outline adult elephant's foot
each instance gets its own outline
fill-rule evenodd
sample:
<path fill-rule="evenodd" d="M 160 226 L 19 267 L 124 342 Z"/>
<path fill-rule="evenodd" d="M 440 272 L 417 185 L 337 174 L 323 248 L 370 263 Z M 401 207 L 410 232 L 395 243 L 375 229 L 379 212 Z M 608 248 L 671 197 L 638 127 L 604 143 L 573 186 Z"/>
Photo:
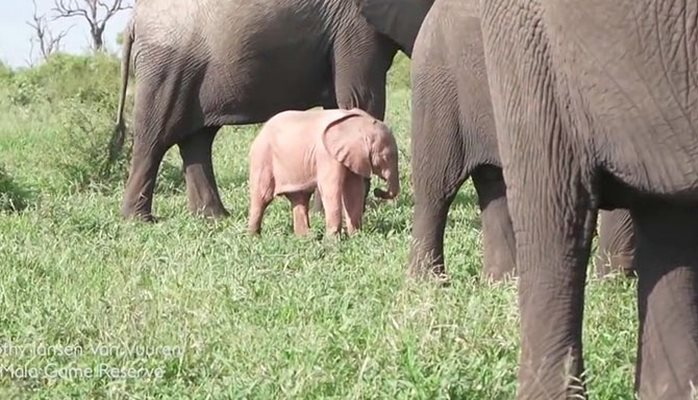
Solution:
<path fill-rule="evenodd" d="M 421 281 L 432 281 L 444 286 L 450 285 L 444 258 L 444 236 L 446 229 L 446 221 L 451 203 L 455 197 L 457 188 L 462 184 L 462 180 L 454 182 L 455 190 L 447 192 L 445 186 L 451 183 L 446 179 L 438 180 L 439 185 L 432 185 L 433 181 L 426 172 L 427 168 L 415 165 L 413 178 L 414 184 L 414 213 L 409 264 L 407 274 L 410 278 Z"/>
<path fill-rule="evenodd" d="M 198 168 L 190 166 L 186 171 L 187 196 L 188 200 L 188 209 L 193 215 L 216 219 L 224 218 L 230 215 L 223 205 L 216 187 L 211 185 L 215 185 L 215 181 L 208 179 L 205 172 Z"/>
<path fill-rule="evenodd" d="M 472 175 L 473 182 L 478 195 L 478 200 L 481 213 L 483 253 L 483 274 L 486 279 L 493 281 L 503 280 L 515 274 L 516 257 L 516 246 L 513 228 L 507 205 L 506 188 L 501 169 L 489 166 L 485 166 L 477 169 Z"/>
<path fill-rule="evenodd" d="M 194 215 L 217 219 L 229 216 L 228 212 L 223 205 L 218 190 L 212 164 L 212 144 L 220 127 L 206 127 L 178 142 L 181 157 L 183 161 L 189 210 Z"/>
<path fill-rule="evenodd" d="M 446 275 L 443 255 L 437 255 L 435 250 L 431 249 L 413 239 L 411 251 L 409 259 L 408 275 L 415 278 L 420 279 L 445 276 Z"/>
<path fill-rule="evenodd" d="M 433 282 L 442 286 L 448 286 L 451 280 L 445 270 L 445 266 L 443 260 L 443 256 L 439 257 L 434 255 L 434 252 L 425 249 L 417 244 L 413 244 L 407 273 L 408 277 L 416 281 L 427 282 Z"/>
<path fill-rule="evenodd" d="M 443 240 L 450 198 L 438 202 L 432 201 L 427 207 L 420 202 L 415 204 L 414 221 L 412 232 L 411 248 L 407 273 L 410 278 L 422 281 L 435 281 L 439 283 L 448 283 L 448 277 L 445 268 Z"/>
<path fill-rule="evenodd" d="M 515 265 L 509 262 L 508 254 L 507 256 L 504 252 L 501 253 L 495 253 L 489 257 L 485 257 L 484 260 L 483 275 L 486 280 L 493 282 L 504 281 L 516 275 Z"/>
<path fill-rule="evenodd" d="M 135 136 L 133 152 L 128 180 L 126 184 L 121 210 L 121 215 L 128 220 L 139 220 L 149 222 L 156 222 L 152 214 L 152 204 L 153 200 L 155 183 L 160 163 L 166 150 L 165 147 L 152 145 L 144 141 L 141 136 Z"/>
<path fill-rule="evenodd" d="M 230 216 L 230 214 L 224 207 L 221 202 L 212 202 L 214 203 L 204 204 L 200 203 L 196 204 L 191 204 L 190 202 L 189 209 L 193 215 L 211 219 L 220 219 L 225 218 Z"/>
<path fill-rule="evenodd" d="M 130 205 L 124 204 L 121 209 L 121 215 L 125 220 L 134 221 L 153 223 L 157 222 L 157 220 L 152 214 L 149 210 L 140 210 L 136 207 Z"/>

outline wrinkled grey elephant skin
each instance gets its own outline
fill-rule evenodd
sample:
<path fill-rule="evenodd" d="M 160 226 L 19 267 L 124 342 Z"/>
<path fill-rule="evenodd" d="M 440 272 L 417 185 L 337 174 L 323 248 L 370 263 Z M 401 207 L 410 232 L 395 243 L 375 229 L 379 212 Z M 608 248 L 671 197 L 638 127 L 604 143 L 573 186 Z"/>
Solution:
<path fill-rule="evenodd" d="M 215 217 L 227 215 L 217 189 L 211 158 L 212 144 L 220 127 L 226 125 L 260 123 L 281 111 L 291 109 L 304 110 L 315 106 L 349 108 L 358 107 L 383 120 L 385 107 L 386 73 L 400 44 L 373 29 L 359 11 L 364 3 L 357 1 L 331 0 L 149 0 L 136 3 L 133 17 L 125 36 L 123 85 L 125 89 L 131 55 L 136 78 L 133 124 L 133 147 L 131 164 L 122 204 L 122 213 L 126 218 L 136 217 L 152 221 L 153 192 L 159 166 L 166 151 L 176 143 L 183 161 L 189 208 L 194 213 Z M 119 128 L 123 127 L 123 89 L 119 111 Z M 420 0 L 402 1 L 403 7 L 418 6 Z M 123 143 L 123 136 L 112 141 L 117 144 Z"/>
<path fill-rule="evenodd" d="M 415 9 L 396 9 L 391 13 L 385 12 L 401 2 L 395 0 L 372 0 L 361 10 L 367 19 L 379 31 L 394 39 L 412 56 L 412 127 L 411 131 L 412 177 L 415 204 L 410 263 L 410 273 L 417 276 L 432 275 L 445 276 L 444 236 L 448 211 L 457 191 L 468 177 L 472 177 L 481 210 L 484 276 L 495 280 L 503 278 L 515 272 L 515 250 L 513 229 L 507 208 L 505 188 L 497 146 L 478 17 L 470 10 L 464 9 L 460 1 L 446 0 L 436 2 L 428 13 L 414 13 Z M 628 211 L 620 209 L 612 212 L 602 212 L 598 254 L 596 259 L 597 275 L 602 276 L 618 269 L 631 276 L 634 245 L 632 223 Z M 395 14 L 402 21 L 419 20 L 422 28 L 414 31 L 415 23 L 394 24 Z"/>
<path fill-rule="evenodd" d="M 698 2 L 664 0 L 616 0 L 612 1 L 552 0 L 482 0 L 479 11 L 488 78 L 511 218 L 515 233 L 521 327 L 521 351 L 518 375 L 518 399 L 584 398 L 582 332 L 586 271 L 598 209 L 629 208 L 636 238 L 635 262 L 638 278 L 639 335 L 635 384 L 640 399 L 689 399 L 698 379 L 698 106 L 696 67 L 698 63 Z"/>

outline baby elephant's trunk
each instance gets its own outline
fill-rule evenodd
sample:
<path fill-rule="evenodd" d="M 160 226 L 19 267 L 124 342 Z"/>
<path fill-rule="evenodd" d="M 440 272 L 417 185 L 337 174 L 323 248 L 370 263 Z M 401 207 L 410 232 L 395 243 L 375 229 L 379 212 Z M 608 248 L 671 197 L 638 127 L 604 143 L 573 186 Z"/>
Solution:
<path fill-rule="evenodd" d="M 374 191 L 374 195 L 379 198 L 388 200 L 393 199 L 398 196 L 400 189 L 399 175 L 393 172 L 389 172 L 384 178 L 388 183 L 388 190 L 387 192 L 377 188 Z"/>

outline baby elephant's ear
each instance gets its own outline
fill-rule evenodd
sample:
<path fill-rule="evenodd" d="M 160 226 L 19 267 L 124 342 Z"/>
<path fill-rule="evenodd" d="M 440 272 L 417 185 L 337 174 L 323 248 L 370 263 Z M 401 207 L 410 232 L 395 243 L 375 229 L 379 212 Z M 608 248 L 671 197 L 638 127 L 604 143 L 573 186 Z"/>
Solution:
<path fill-rule="evenodd" d="M 341 116 L 332 120 L 326 127 L 322 136 L 322 142 L 328 153 L 354 173 L 363 177 L 370 178 L 372 170 L 370 160 L 370 145 L 364 132 L 367 118 L 360 114 L 344 111 Z"/>

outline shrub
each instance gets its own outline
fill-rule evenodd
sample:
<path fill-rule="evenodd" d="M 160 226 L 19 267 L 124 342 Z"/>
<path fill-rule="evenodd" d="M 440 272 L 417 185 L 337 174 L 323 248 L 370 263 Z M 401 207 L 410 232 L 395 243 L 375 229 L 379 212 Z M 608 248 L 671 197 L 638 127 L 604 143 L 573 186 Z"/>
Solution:
<path fill-rule="evenodd" d="M 107 152 L 113 129 L 119 90 L 120 65 L 118 59 L 109 55 L 78 55 L 54 54 L 38 66 L 5 73 L 0 64 L 0 79 L 5 79 L 3 90 L 7 92 L 6 99 L 19 111 L 48 113 L 58 120 L 51 133 L 56 142 L 53 153 L 49 155 L 49 163 L 56 168 L 61 179 L 57 188 L 60 192 L 66 187 L 73 191 L 91 188 L 101 190 L 111 186 L 121 178 L 129 156 L 130 145 L 125 143 L 126 150 L 114 164 L 109 165 Z"/>
<path fill-rule="evenodd" d="M 21 187 L 7 171 L 4 165 L 0 165 L 0 211 L 7 211 L 18 212 L 24 210 L 28 205 L 33 195 L 31 191 Z"/>
<path fill-rule="evenodd" d="M 57 133 L 59 144 L 56 152 L 53 156 L 53 163 L 64 179 L 70 191 L 80 191 L 88 189 L 101 191 L 112 188 L 117 184 L 123 181 L 130 156 L 130 143 L 125 143 L 124 150 L 113 164 L 109 163 L 107 151 L 114 127 L 113 118 L 115 112 L 113 107 L 98 103 L 86 104 L 75 100 L 65 102 L 60 113 L 61 117 L 60 129 Z"/>
<path fill-rule="evenodd" d="M 8 97 L 10 103 L 16 106 L 23 107 L 29 106 L 31 104 L 45 101 L 40 86 L 25 75 L 18 75 L 10 80 L 10 93 Z"/>
<path fill-rule="evenodd" d="M 14 95 L 11 100 L 13 104 L 22 106 L 45 101 L 53 103 L 68 99 L 74 99 L 86 103 L 116 103 L 119 91 L 120 64 L 118 59 L 113 56 L 105 54 L 89 55 L 71 55 L 58 53 L 50 56 L 45 62 L 34 68 L 20 70 L 12 74 L 11 83 Z"/>
<path fill-rule="evenodd" d="M 2 62 L 0 60 L 0 82 L 5 82 L 9 81 L 12 77 L 13 76 L 13 72 L 11 68 Z"/>

